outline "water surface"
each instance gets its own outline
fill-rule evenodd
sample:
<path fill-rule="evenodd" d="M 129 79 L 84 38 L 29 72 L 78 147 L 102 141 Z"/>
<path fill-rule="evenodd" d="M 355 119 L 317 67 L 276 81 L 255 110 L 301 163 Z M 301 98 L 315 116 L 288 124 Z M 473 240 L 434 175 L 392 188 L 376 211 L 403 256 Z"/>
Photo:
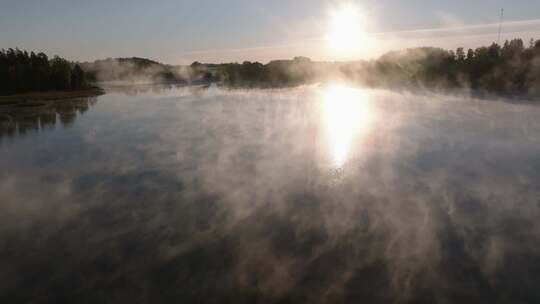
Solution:
<path fill-rule="evenodd" d="M 540 170 L 540 107 L 449 96 L 421 96 L 338 86 L 318 86 L 278 90 L 238 90 L 152 87 L 115 90 L 97 98 L 60 101 L 46 107 L 18 109 L 0 117 L 0 302 L 10 303 L 366 303 L 538 303 L 540 299 Z"/>

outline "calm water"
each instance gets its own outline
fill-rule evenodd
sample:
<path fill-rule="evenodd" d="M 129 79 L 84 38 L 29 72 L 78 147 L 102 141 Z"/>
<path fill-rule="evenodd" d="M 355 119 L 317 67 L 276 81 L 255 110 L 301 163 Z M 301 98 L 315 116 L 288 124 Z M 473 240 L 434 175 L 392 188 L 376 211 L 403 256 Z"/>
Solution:
<path fill-rule="evenodd" d="M 249 91 L 193 88 L 167 89 L 154 87 L 117 90 L 97 98 L 61 101 L 47 107 L 21 108 L 0 116 L 0 303 L 540 303 L 540 107 L 454 97 L 422 96 L 356 89 L 343 86 L 322 86 L 280 90 Z"/>

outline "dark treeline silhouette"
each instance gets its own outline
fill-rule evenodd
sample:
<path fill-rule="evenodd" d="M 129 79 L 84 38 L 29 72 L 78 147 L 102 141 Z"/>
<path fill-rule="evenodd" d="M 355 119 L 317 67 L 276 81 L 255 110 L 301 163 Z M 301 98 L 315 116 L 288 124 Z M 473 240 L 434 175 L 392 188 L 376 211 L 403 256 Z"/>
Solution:
<path fill-rule="evenodd" d="M 527 47 L 522 39 L 514 39 L 506 42 L 501 46 L 495 43 L 474 49 L 445 50 L 440 48 L 425 47 L 389 52 L 376 60 L 349 62 L 316 62 L 304 57 L 297 57 L 292 60 L 280 60 L 272 61 L 267 64 L 246 61 L 241 63 L 207 64 L 196 62 L 187 67 L 167 65 L 151 60 L 137 57 L 100 60 L 90 63 L 80 64 L 90 81 L 119 81 L 124 82 L 202 84 L 216 82 L 233 87 L 285 87 L 340 79 L 370 87 L 426 89 L 432 90 L 465 89 L 480 93 L 484 92 L 496 94 L 529 95 L 533 96 L 540 95 L 540 41 L 530 40 Z"/>
<path fill-rule="evenodd" d="M 495 44 L 467 50 L 459 47 L 456 51 L 429 47 L 415 48 L 387 53 L 377 60 L 349 62 L 316 62 L 304 57 L 297 57 L 292 60 L 276 60 L 265 64 L 247 61 L 242 63 L 206 64 L 195 62 L 189 66 L 177 66 L 167 65 L 148 59 L 135 57 L 99 60 L 95 62 L 76 64 L 56 56 L 51 60 L 43 53 L 30 53 L 16 49 L 1 50 L 0 55 L 0 94 L 11 94 L 20 92 L 77 89 L 87 87 L 88 83 L 101 82 L 205 84 L 212 82 L 216 82 L 233 87 L 284 87 L 338 79 L 342 79 L 370 87 L 401 88 L 420 88 L 432 90 L 461 89 L 500 94 L 540 96 L 540 41 L 530 40 L 527 47 L 521 38 L 506 41 L 502 46 Z"/>
<path fill-rule="evenodd" d="M 319 79 L 317 75 L 322 73 L 322 68 L 332 68 L 331 64 L 314 62 L 305 57 L 297 57 L 292 60 L 275 60 L 265 65 L 258 62 L 228 63 L 218 64 L 194 62 L 188 66 L 178 66 L 166 65 L 149 59 L 134 57 L 132 58 L 122 58 L 99 60 L 89 63 L 82 63 L 81 65 L 85 71 L 88 79 L 92 81 L 107 83 L 119 82 L 129 84 L 180 84 L 205 85 L 215 82 L 234 87 L 269 87 L 290 86 L 303 84 L 309 81 L 315 81 Z"/>
<path fill-rule="evenodd" d="M 233 86 L 255 86 L 259 87 L 289 86 L 302 84 L 316 80 L 316 71 L 315 66 L 319 64 L 312 62 L 309 58 L 303 57 L 297 57 L 292 60 L 276 60 L 264 65 L 258 62 L 251 62 L 247 61 L 240 64 L 237 63 L 223 64 L 218 67 L 217 73 L 219 78 L 227 84 Z"/>
<path fill-rule="evenodd" d="M 215 78 L 230 86 L 255 87 L 271 87 L 296 85 L 339 78 L 371 87 L 393 87 L 436 89 L 467 89 L 498 94 L 521 94 L 540 95 L 540 41 L 531 40 L 526 47 L 520 38 L 505 42 L 503 46 L 497 44 L 466 50 L 459 48 L 455 51 L 429 47 L 415 48 L 387 53 L 377 60 L 335 63 L 314 62 L 306 58 L 298 57 L 293 60 L 273 61 L 265 65 L 258 62 L 250 62 L 215 65 L 207 65 L 212 70 Z M 199 69 L 205 65 L 197 64 Z"/>
<path fill-rule="evenodd" d="M 521 39 L 514 39 L 506 42 L 501 46 L 495 43 L 487 47 L 485 46 L 465 51 L 462 47 L 455 51 L 436 48 L 418 48 L 388 53 L 375 61 L 350 65 L 342 65 L 341 70 L 345 76 L 369 86 L 400 87 L 417 87 L 429 89 L 469 89 L 479 92 L 486 92 L 498 94 L 540 95 L 540 41 L 531 40 L 527 48 Z"/>
<path fill-rule="evenodd" d="M 57 56 L 49 59 L 47 55 L 43 53 L 35 53 L 12 48 L 5 50 L 3 48 L 0 52 L 0 94 L 2 95 L 34 91 L 66 90 L 86 88 L 88 85 L 84 72 L 80 66 Z"/>

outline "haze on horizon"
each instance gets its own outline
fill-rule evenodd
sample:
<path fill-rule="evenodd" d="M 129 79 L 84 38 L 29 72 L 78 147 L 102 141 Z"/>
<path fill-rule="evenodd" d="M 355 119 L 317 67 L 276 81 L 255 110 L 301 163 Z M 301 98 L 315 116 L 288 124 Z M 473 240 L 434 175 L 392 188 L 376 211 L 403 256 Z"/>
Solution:
<path fill-rule="evenodd" d="M 211 62 L 240 62 L 246 60 L 266 62 L 270 60 L 306 56 L 316 60 L 350 60 L 374 58 L 388 51 L 418 46 L 433 46 L 453 49 L 460 46 L 468 48 L 491 43 L 498 40 L 500 8 L 506 8 L 501 39 L 521 38 L 525 41 L 540 37 L 540 2 L 531 0 L 464 1 L 423 0 L 401 1 L 392 0 L 336 1 L 321 0 L 275 1 L 262 1 L 236 0 L 226 1 L 164 0 L 157 4 L 145 1 L 82 1 L 54 0 L 48 1 L 26 0 L 3 0 L 0 4 L 0 48 L 16 47 L 47 52 L 79 61 L 88 61 L 110 57 L 145 57 L 171 64 L 188 64 L 194 61 Z"/>

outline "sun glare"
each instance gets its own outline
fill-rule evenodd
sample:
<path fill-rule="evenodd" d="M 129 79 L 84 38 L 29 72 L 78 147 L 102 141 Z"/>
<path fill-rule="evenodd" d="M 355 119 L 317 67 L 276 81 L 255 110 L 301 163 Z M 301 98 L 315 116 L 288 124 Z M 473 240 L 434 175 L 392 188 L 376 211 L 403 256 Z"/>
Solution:
<path fill-rule="evenodd" d="M 371 118 L 371 113 L 369 99 L 364 91 L 344 86 L 339 85 L 326 88 L 323 94 L 323 101 L 322 110 L 324 123 L 327 133 L 329 149 L 333 159 L 333 163 L 335 167 L 339 168 L 343 166 L 349 156 L 354 139 L 361 133 L 366 130 Z"/>
<path fill-rule="evenodd" d="M 364 52 L 369 46 L 369 40 L 366 31 L 366 18 L 358 7 L 354 5 L 348 5 L 339 8 L 331 12 L 328 32 L 326 38 L 329 48 L 333 55 L 341 58 L 354 56 Z"/>

